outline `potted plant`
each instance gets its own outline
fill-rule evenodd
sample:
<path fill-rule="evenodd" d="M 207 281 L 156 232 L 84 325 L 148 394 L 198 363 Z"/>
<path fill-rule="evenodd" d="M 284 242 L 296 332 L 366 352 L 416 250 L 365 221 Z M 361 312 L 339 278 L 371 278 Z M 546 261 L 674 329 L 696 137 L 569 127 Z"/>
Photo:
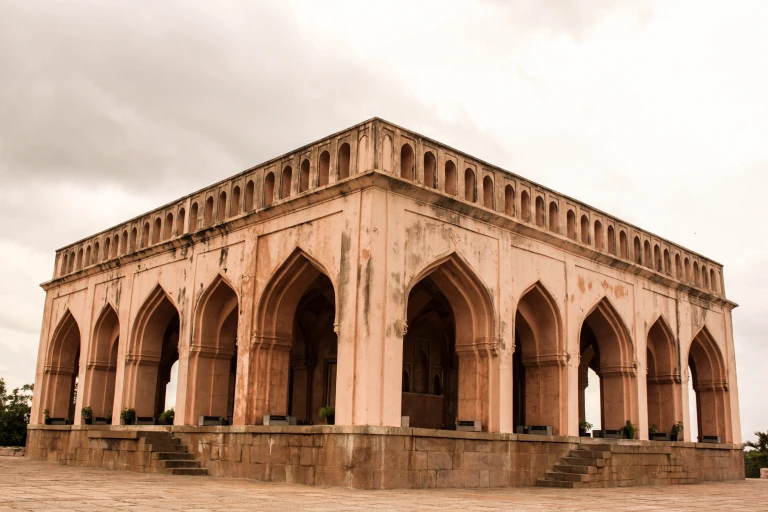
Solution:
<path fill-rule="evenodd" d="M 174 408 L 170 408 L 170 409 L 163 412 L 158 418 L 158 424 L 163 425 L 173 425 L 174 423 L 175 413 Z"/>
<path fill-rule="evenodd" d="M 319 414 L 322 419 L 325 419 L 327 425 L 335 425 L 335 409 L 331 406 L 325 406 L 320 408 Z"/>
<path fill-rule="evenodd" d="M 93 411 L 91 407 L 87 406 L 88 407 L 83 407 L 81 410 L 81 416 L 83 420 L 85 425 L 91 425 L 93 421 Z"/>
<path fill-rule="evenodd" d="M 655 434 L 658 430 L 658 428 L 656 424 L 651 424 L 649 428 L 649 435 L 651 435 Z"/>
<path fill-rule="evenodd" d="M 683 441 L 683 434 L 684 426 L 682 422 L 677 422 L 672 426 L 671 433 L 671 441 Z"/>
<path fill-rule="evenodd" d="M 108 410 L 105 416 L 106 421 L 108 425 L 111 425 L 112 423 L 112 419 L 113 415 L 112 414 L 112 409 Z"/>
<path fill-rule="evenodd" d="M 44 422 L 46 425 L 50 425 L 51 423 L 50 411 L 46 408 L 43 412 L 44 416 Z"/>
<path fill-rule="evenodd" d="M 593 427 L 594 426 L 590 423 L 586 421 L 581 421 L 579 424 L 579 436 L 582 437 L 592 437 L 589 433 Z"/>
<path fill-rule="evenodd" d="M 626 423 L 622 429 L 626 439 L 634 439 L 635 434 L 636 430 L 636 426 L 629 421 L 628 419 Z"/>
<path fill-rule="evenodd" d="M 134 425 L 136 418 L 136 414 L 134 408 L 129 408 L 123 410 L 120 415 L 122 421 L 124 425 Z"/>

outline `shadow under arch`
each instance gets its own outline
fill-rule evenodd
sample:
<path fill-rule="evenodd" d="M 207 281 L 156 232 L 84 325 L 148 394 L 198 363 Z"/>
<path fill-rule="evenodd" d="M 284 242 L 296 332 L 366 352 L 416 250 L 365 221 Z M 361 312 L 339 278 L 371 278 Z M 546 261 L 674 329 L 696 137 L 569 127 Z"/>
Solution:
<path fill-rule="evenodd" d="M 672 426 L 682 420 L 682 397 L 681 376 L 679 362 L 679 346 L 671 328 L 664 316 L 660 315 L 650 327 L 647 334 L 646 365 L 646 374 L 648 426 L 655 425 L 662 432 L 671 432 Z"/>
<path fill-rule="evenodd" d="M 559 435 L 567 431 L 567 427 L 564 423 L 567 413 L 567 382 L 566 367 L 567 357 L 563 345 L 561 314 L 556 301 L 552 295 L 541 282 L 537 281 L 522 294 L 518 304 L 515 316 L 515 351 L 513 355 L 514 377 L 513 402 L 513 417 L 515 426 L 534 425 L 543 425 L 552 426 L 554 435 Z"/>
<path fill-rule="evenodd" d="M 587 386 L 587 371 L 590 367 L 600 378 L 601 423 L 604 430 L 620 430 L 628 420 L 637 425 L 639 415 L 636 394 L 636 370 L 633 345 L 628 328 L 618 312 L 608 298 L 603 296 L 584 317 L 580 333 L 580 351 L 579 382 L 580 394 L 579 399 L 580 421 L 584 421 L 584 391 Z"/>
<path fill-rule="evenodd" d="M 237 351 L 239 316 L 239 299 L 234 287 L 224 275 L 217 274 L 201 295 L 195 307 L 193 332 L 189 355 L 189 364 L 187 377 L 186 416 L 183 424 L 196 425 L 200 416 L 211 416 L 229 419 L 230 424 L 233 416 L 237 365 Z"/>
<path fill-rule="evenodd" d="M 491 379 L 498 373 L 498 343 L 494 335 L 494 309 L 491 294 L 473 269 L 457 252 L 453 251 L 435 259 L 412 279 L 407 289 L 408 300 L 406 304 L 405 319 L 413 308 L 411 303 L 420 283 L 424 282 L 443 296 L 454 318 L 454 349 L 458 367 L 456 374 L 456 392 L 457 396 L 456 421 L 480 421 L 484 430 L 494 428 L 499 419 L 489 416 L 492 391 Z"/>
<path fill-rule="evenodd" d="M 108 301 L 102 309 L 94 325 L 90 351 L 86 369 L 83 405 L 92 407 L 94 418 L 106 417 L 108 412 L 113 410 L 120 329 L 119 317 L 114 307 Z"/>
<path fill-rule="evenodd" d="M 260 424 L 264 415 L 285 415 L 290 413 L 292 383 L 291 354 L 297 334 L 297 315 L 305 295 L 314 288 L 325 288 L 327 296 L 332 297 L 334 333 L 336 322 L 336 288 L 327 270 L 300 247 L 296 247 L 268 280 L 258 301 L 254 323 L 254 332 L 250 347 L 249 395 L 251 403 L 247 413 L 246 423 Z M 333 382 L 329 384 L 335 399 L 335 370 L 334 366 Z M 311 421 L 311 417 L 304 420 Z"/>
<path fill-rule="evenodd" d="M 718 345 L 708 328 L 704 325 L 693 339 L 689 348 L 688 359 L 694 391 L 696 395 L 697 419 L 699 436 L 719 436 L 722 442 L 732 443 L 730 411 L 730 399 L 726 364 Z"/>
<path fill-rule="evenodd" d="M 44 409 L 48 409 L 50 417 L 68 419 L 71 425 L 74 419 L 75 406 L 74 402 L 75 392 L 75 385 L 79 372 L 79 364 L 81 344 L 81 336 L 79 324 L 67 308 L 54 331 L 47 351 L 43 379 L 42 398 L 38 421 L 43 419 Z"/>
<path fill-rule="evenodd" d="M 154 288 L 145 299 L 136 316 L 126 353 L 126 362 L 124 384 L 124 407 L 135 409 L 137 417 L 157 417 L 164 411 L 166 387 L 170 379 L 171 367 L 179 359 L 178 344 L 180 329 L 180 319 L 177 307 L 159 283 Z"/>

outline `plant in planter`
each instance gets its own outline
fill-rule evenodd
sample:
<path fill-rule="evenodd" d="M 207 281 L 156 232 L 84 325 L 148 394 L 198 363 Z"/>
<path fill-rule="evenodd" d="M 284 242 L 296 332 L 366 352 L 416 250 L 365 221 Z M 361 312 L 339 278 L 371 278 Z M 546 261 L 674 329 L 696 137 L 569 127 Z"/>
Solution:
<path fill-rule="evenodd" d="M 83 407 L 81 410 L 81 416 L 83 420 L 85 425 L 91 425 L 93 421 L 93 411 L 91 407 L 87 406 L 88 407 Z"/>
<path fill-rule="evenodd" d="M 626 439 L 634 439 L 635 434 L 636 430 L 636 426 L 629 421 L 628 419 L 624 427 L 622 427 L 622 431 L 623 431 Z"/>
<path fill-rule="evenodd" d="M 649 434 L 655 434 L 658 430 L 658 428 L 656 424 L 651 424 L 649 428 Z"/>
<path fill-rule="evenodd" d="M 579 424 L 579 436 L 582 437 L 590 437 L 589 431 L 593 428 L 592 424 L 586 421 L 581 421 Z"/>
<path fill-rule="evenodd" d="M 320 408 L 319 414 L 321 418 L 325 419 L 327 425 L 335 425 L 335 409 L 330 406 L 325 406 Z"/>
<path fill-rule="evenodd" d="M 671 433 L 671 441 L 683 441 L 683 436 L 684 426 L 682 422 L 677 422 L 672 426 Z"/>
<path fill-rule="evenodd" d="M 131 425 L 135 424 L 136 418 L 136 413 L 133 408 L 129 408 L 123 410 L 120 415 L 123 425 Z"/>
<path fill-rule="evenodd" d="M 170 409 L 165 411 L 159 415 L 158 420 L 158 424 L 163 425 L 173 425 L 174 423 L 175 413 L 174 408 L 170 408 Z"/>
<path fill-rule="evenodd" d="M 108 410 L 105 416 L 105 418 L 107 422 L 107 424 L 111 425 L 113 416 L 112 414 L 112 410 Z"/>
<path fill-rule="evenodd" d="M 47 425 L 51 424 L 51 420 L 50 413 L 49 409 L 45 408 L 43 412 L 44 416 L 44 423 Z"/>

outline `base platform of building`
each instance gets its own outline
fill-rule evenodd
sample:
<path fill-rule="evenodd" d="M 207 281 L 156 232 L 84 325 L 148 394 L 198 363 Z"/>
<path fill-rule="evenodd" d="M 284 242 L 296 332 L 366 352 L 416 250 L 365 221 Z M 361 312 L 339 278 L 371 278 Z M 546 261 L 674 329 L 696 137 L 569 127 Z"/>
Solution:
<path fill-rule="evenodd" d="M 743 450 L 740 445 L 681 442 L 594 439 L 565 436 L 546 436 L 370 426 L 242 426 L 208 427 L 172 426 L 71 426 L 29 425 L 26 452 L 27 458 L 73 465 L 143 472 L 160 472 L 166 467 L 161 455 L 145 448 L 151 443 L 148 439 L 169 438 L 192 457 L 208 475 L 269 481 L 369 489 L 406 488 L 518 487 L 542 485 L 552 487 L 602 487 L 681 484 L 744 479 Z"/>

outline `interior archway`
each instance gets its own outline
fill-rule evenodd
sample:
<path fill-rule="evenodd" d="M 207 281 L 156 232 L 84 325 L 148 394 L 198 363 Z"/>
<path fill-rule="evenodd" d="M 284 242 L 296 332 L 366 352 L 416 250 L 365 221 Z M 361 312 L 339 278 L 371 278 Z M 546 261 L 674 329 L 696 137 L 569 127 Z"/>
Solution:
<path fill-rule="evenodd" d="M 566 355 L 562 347 L 560 316 L 555 300 L 543 286 L 537 282 L 521 298 L 515 315 L 515 350 L 513 358 L 514 385 L 518 388 L 513 393 L 513 418 L 515 427 L 527 425 L 552 426 L 555 435 L 566 432 L 566 426 L 562 423 L 567 414 L 567 382 L 565 373 Z"/>
<path fill-rule="evenodd" d="M 720 349 L 708 329 L 704 326 L 694 338 L 689 351 L 688 362 L 696 398 L 697 420 L 699 437 L 706 436 L 719 436 L 722 442 L 732 442 L 729 413 L 730 409 L 727 373 L 726 366 Z"/>
<path fill-rule="evenodd" d="M 264 415 L 285 415 L 291 412 L 299 418 L 299 414 L 304 411 L 303 421 L 307 422 L 316 420 L 312 390 L 303 396 L 310 403 L 302 408 L 300 394 L 302 387 L 300 374 L 291 371 L 292 361 L 310 358 L 319 351 L 326 355 L 331 352 L 323 351 L 335 342 L 335 331 L 332 335 L 326 330 L 336 322 L 325 322 L 318 332 L 302 332 L 306 327 L 313 310 L 321 311 L 321 305 L 308 297 L 323 289 L 322 295 L 333 307 L 333 316 L 335 320 L 335 293 L 328 274 L 301 249 L 296 249 L 278 269 L 265 286 L 257 307 L 254 342 L 252 346 L 249 390 L 252 403 L 248 409 L 248 423 L 261 423 Z M 335 361 L 328 381 L 329 388 L 319 401 L 332 400 L 335 404 Z M 306 367 L 307 382 L 312 382 L 317 370 L 316 361 Z"/>
<path fill-rule="evenodd" d="M 156 418 L 164 411 L 166 387 L 170 379 L 171 367 L 179 357 L 178 346 L 180 327 L 179 314 L 175 306 L 161 287 L 157 286 L 149 295 L 137 314 L 126 357 L 125 398 L 125 407 L 135 409 L 137 417 L 146 418 L 152 417 Z"/>
<path fill-rule="evenodd" d="M 580 375 L 586 375 L 588 369 L 592 369 L 600 378 L 601 398 L 601 424 L 605 430 L 620 430 L 628 420 L 637 425 L 638 418 L 636 392 L 636 374 L 632 343 L 628 330 L 619 314 L 607 299 L 603 298 L 589 313 L 583 322 L 580 334 Z M 584 394 L 585 387 L 580 386 L 580 410 L 583 410 Z"/>
<path fill-rule="evenodd" d="M 194 330 L 189 362 L 186 424 L 198 424 L 200 416 L 211 416 L 228 419 L 230 424 L 233 416 L 237 361 L 237 346 L 239 313 L 238 298 L 234 290 L 221 276 L 217 276 L 201 297 L 196 310 Z"/>
<path fill-rule="evenodd" d="M 111 305 L 107 304 L 102 311 L 97 320 L 94 327 L 91 351 L 87 365 L 85 387 L 83 404 L 92 408 L 94 417 L 103 418 L 113 410 L 120 326 L 117 313 Z"/>
<path fill-rule="evenodd" d="M 488 430 L 491 422 L 498 419 L 490 417 L 490 377 L 494 371 L 492 367 L 497 366 L 497 344 L 494 337 L 493 318 L 493 305 L 487 289 L 467 263 L 455 253 L 451 254 L 435 261 L 413 280 L 414 285 L 410 288 L 407 315 L 421 309 L 411 304 L 412 292 L 425 279 L 430 278 L 423 286 L 429 286 L 443 296 L 453 314 L 455 327 L 453 347 L 456 359 L 450 370 L 457 373 L 456 393 L 456 421 L 480 421 L 484 430 Z M 454 392 L 450 387 L 442 393 L 447 396 Z M 446 424 L 446 428 L 455 428 L 455 425 Z"/>
<path fill-rule="evenodd" d="M 649 330 L 647 340 L 647 391 L 648 427 L 655 425 L 659 432 L 670 432 L 673 425 L 682 420 L 682 394 L 680 368 L 678 362 L 678 346 L 671 329 L 663 317 L 659 317 Z"/>
<path fill-rule="evenodd" d="M 55 330 L 48 348 L 43 380 L 43 398 L 41 402 L 42 406 L 39 412 L 41 423 L 44 409 L 48 409 L 50 418 L 67 419 L 70 424 L 74 421 L 76 383 L 79 371 L 80 347 L 81 338 L 79 325 L 70 312 L 66 311 Z"/>

